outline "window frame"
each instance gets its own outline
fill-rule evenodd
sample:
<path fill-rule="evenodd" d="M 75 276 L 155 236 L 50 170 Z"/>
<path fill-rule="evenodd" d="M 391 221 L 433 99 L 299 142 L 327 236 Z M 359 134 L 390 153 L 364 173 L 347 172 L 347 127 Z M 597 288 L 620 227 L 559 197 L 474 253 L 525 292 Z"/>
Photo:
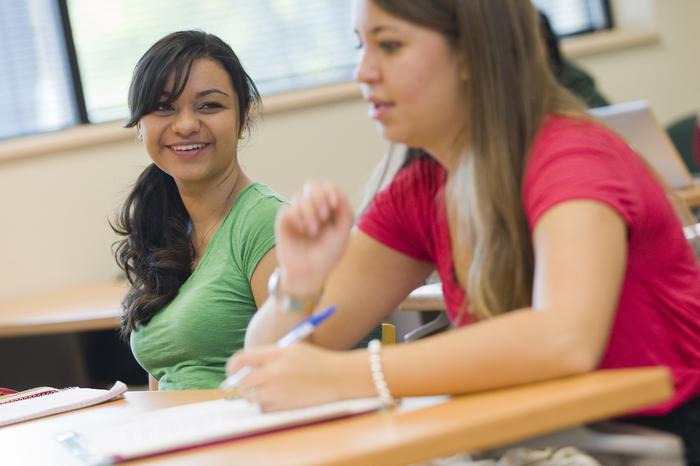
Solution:
<path fill-rule="evenodd" d="M 67 0 L 58 0 L 60 16 L 60 21 L 63 33 L 64 45 L 66 51 L 72 84 L 73 96 L 73 104 L 78 116 L 79 124 L 91 124 L 88 115 L 78 60 L 68 9 Z"/>
<path fill-rule="evenodd" d="M 615 29 L 615 22 L 611 5 L 610 0 L 600 0 L 604 15 L 606 19 L 605 25 L 600 28 L 596 28 L 592 27 L 567 34 L 557 34 L 560 40 L 567 39 L 584 35 L 607 31 Z M 551 24 L 552 19 L 548 16 Z M 588 4 L 588 0 L 584 0 Z M 535 5 L 536 9 L 537 5 Z"/>

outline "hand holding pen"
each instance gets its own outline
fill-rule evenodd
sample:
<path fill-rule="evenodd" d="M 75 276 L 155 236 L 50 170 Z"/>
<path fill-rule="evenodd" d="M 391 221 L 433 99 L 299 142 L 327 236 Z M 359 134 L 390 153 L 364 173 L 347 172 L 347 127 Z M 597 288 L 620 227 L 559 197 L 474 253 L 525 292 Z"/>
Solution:
<path fill-rule="evenodd" d="M 279 340 L 275 345 L 279 348 L 283 348 L 302 340 L 311 334 L 318 326 L 335 312 L 336 306 L 330 306 L 322 311 L 306 318 L 296 325 L 289 333 Z M 233 374 L 227 377 L 222 383 L 220 387 L 224 392 L 225 397 L 237 396 L 238 394 L 236 390 L 240 382 L 252 372 L 251 366 L 244 366 Z"/>

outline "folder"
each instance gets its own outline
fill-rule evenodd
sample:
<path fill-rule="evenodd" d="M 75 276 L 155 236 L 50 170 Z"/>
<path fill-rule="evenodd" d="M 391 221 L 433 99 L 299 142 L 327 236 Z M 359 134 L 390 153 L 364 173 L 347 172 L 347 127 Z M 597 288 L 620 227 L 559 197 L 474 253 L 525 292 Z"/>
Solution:
<path fill-rule="evenodd" d="M 116 424 L 85 426 L 79 430 L 63 432 L 55 438 L 89 466 L 115 464 L 147 457 L 240 439 L 300 426 L 372 412 L 382 408 L 382 402 L 376 398 L 363 398 L 335 402 L 306 408 L 266 413 L 261 412 L 258 406 L 241 399 L 228 400 L 222 399 L 194 403 L 147 412 Z"/>

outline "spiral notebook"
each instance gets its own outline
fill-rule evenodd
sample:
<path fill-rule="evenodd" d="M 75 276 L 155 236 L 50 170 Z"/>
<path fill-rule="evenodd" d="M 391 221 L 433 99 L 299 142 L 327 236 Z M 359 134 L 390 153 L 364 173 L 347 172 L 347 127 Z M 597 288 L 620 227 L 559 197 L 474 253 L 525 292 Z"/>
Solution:
<path fill-rule="evenodd" d="M 267 413 L 260 412 L 258 406 L 241 399 L 228 400 L 222 399 L 194 403 L 152 411 L 130 418 L 123 422 L 85 427 L 80 430 L 61 433 L 55 438 L 87 464 L 93 466 L 114 464 L 137 459 L 245 438 L 286 429 L 375 411 L 381 408 L 381 402 L 376 398 L 365 398 L 335 402 L 306 408 Z"/>
<path fill-rule="evenodd" d="M 64 389 L 58 389 L 51 387 L 39 387 L 28 390 L 0 396 L 0 428 L 9 425 L 51 415 L 79 409 L 122 397 L 127 388 L 124 383 L 117 381 L 110 390 L 73 387 Z"/>

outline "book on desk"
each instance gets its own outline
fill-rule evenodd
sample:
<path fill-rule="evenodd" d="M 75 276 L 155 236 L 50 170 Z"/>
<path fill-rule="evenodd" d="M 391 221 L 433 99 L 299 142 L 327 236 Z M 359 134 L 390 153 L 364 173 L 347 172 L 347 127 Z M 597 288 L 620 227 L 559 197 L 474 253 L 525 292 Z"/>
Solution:
<path fill-rule="evenodd" d="M 258 406 L 240 399 L 221 399 L 192 403 L 145 413 L 119 423 L 91 426 L 58 434 L 56 439 L 87 464 L 92 466 L 112 464 L 236 440 L 306 425 L 353 416 L 378 410 L 383 406 L 378 398 L 367 398 L 346 400 L 305 408 L 266 413 L 261 412 Z"/>
<path fill-rule="evenodd" d="M 39 387 L 19 392 L 6 394 L 0 397 L 0 427 L 83 408 L 119 398 L 126 392 L 127 386 L 118 380 L 110 390 L 73 387 L 62 389 L 50 387 Z"/>

